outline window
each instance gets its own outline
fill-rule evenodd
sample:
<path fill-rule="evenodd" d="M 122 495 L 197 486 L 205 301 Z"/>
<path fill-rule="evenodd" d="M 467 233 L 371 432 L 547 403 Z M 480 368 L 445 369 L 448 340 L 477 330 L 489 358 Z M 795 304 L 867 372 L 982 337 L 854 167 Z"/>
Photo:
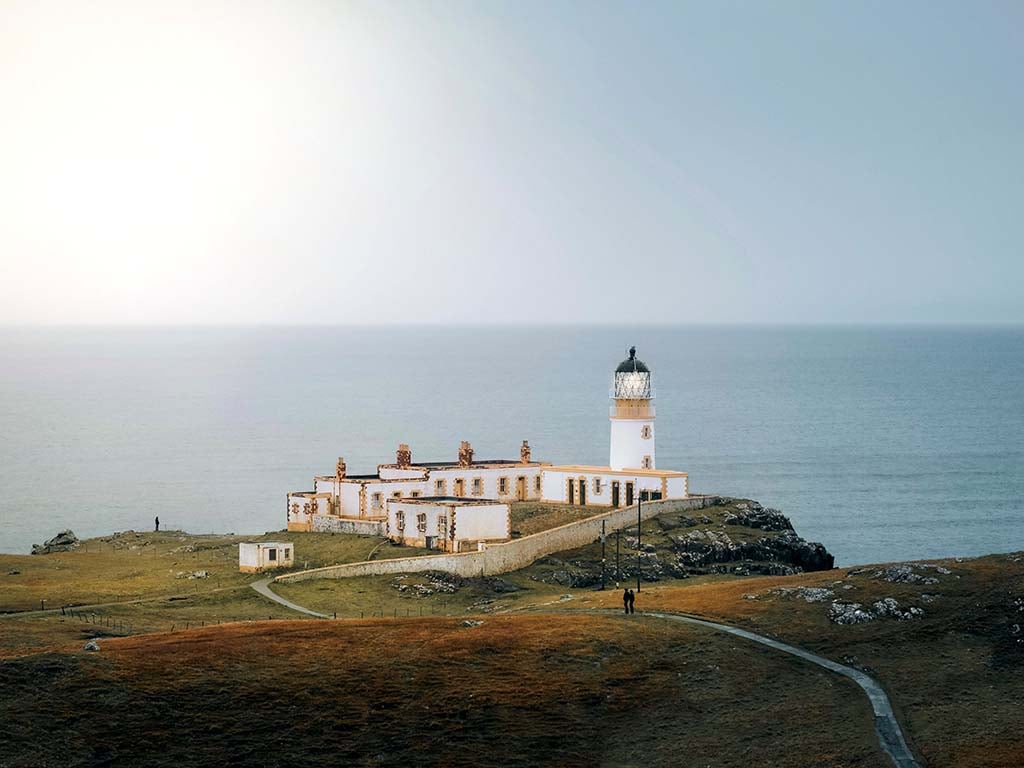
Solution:
<path fill-rule="evenodd" d="M 425 532 L 427 527 L 426 517 L 426 513 L 417 513 L 417 529 L 421 532 Z"/>
<path fill-rule="evenodd" d="M 596 476 L 593 480 L 593 492 L 596 494 L 602 494 L 602 479 Z"/>
<path fill-rule="evenodd" d="M 498 494 L 508 494 L 508 477 L 500 477 L 498 480 Z"/>
<path fill-rule="evenodd" d="M 419 498 L 421 494 L 420 490 L 415 490 L 410 492 L 410 497 L 413 498 Z"/>
<path fill-rule="evenodd" d="M 391 494 L 391 498 L 395 499 L 399 499 L 403 496 L 401 491 L 396 491 Z"/>
<path fill-rule="evenodd" d="M 440 479 L 435 481 L 434 489 L 436 496 L 446 496 L 445 479 Z"/>
<path fill-rule="evenodd" d="M 644 439 L 650 439 L 652 436 L 652 431 L 650 425 L 643 425 L 641 432 L 641 437 Z"/>
<path fill-rule="evenodd" d="M 540 494 L 542 487 L 542 477 L 538 474 L 535 478 L 535 491 Z"/>
<path fill-rule="evenodd" d="M 478 496 L 483 495 L 483 482 L 482 478 L 472 478 L 472 494 Z"/>
<path fill-rule="evenodd" d="M 405 512 L 400 510 L 396 512 L 396 527 L 399 532 L 403 531 L 405 527 Z"/>
<path fill-rule="evenodd" d="M 371 495 L 372 508 L 375 510 L 380 510 L 383 505 L 383 496 L 381 492 L 376 492 Z"/>
<path fill-rule="evenodd" d="M 437 528 L 438 528 L 438 535 L 443 538 L 447 538 L 447 520 L 446 516 L 439 516 Z"/>
<path fill-rule="evenodd" d="M 273 548 L 267 549 L 268 557 L 268 561 L 276 561 L 277 557 L 277 550 Z"/>
<path fill-rule="evenodd" d="M 643 457 L 642 464 L 643 469 L 652 469 L 652 459 L 649 455 Z"/>
<path fill-rule="evenodd" d="M 298 503 L 292 503 L 291 508 L 292 515 L 296 517 L 299 516 L 300 508 Z"/>
<path fill-rule="evenodd" d="M 283 559 L 287 561 L 290 557 L 290 549 L 286 547 L 283 551 Z"/>

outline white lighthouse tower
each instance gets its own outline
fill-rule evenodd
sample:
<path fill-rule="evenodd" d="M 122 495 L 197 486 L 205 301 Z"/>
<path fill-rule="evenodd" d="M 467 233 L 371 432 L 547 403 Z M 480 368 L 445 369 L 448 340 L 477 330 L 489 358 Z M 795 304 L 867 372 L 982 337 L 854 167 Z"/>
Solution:
<path fill-rule="evenodd" d="M 654 429 L 655 409 L 652 402 L 651 372 L 646 365 L 636 358 L 636 348 L 631 346 L 628 358 L 618 365 L 615 371 L 612 394 L 614 401 L 610 411 L 611 432 L 610 443 L 610 466 L 612 470 L 635 469 L 655 469 L 655 440 Z"/>

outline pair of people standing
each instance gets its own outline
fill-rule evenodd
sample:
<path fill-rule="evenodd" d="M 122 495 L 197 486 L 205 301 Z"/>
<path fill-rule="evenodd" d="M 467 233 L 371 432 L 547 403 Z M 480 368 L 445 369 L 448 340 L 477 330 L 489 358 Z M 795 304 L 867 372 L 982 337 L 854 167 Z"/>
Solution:
<path fill-rule="evenodd" d="M 623 595 L 624 611 L 626 614 L 630 614 L 634 613 L 635 594 L 631 588 L 625 588 Z"/>

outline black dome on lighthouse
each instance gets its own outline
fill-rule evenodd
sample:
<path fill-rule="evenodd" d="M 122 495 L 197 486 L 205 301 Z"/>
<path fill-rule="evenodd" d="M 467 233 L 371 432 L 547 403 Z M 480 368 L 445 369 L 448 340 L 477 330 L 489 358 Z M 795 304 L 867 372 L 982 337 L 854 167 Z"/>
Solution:
<path fill-rule="evenodd" d="M 643 362 L 636 358 L 636 349 L 633 345 L 629 351 L 629 357 L 621 362 L 616 369 L 615 373 L 632 373 L 634 372 L 649 373 L 649 368 Z"/>

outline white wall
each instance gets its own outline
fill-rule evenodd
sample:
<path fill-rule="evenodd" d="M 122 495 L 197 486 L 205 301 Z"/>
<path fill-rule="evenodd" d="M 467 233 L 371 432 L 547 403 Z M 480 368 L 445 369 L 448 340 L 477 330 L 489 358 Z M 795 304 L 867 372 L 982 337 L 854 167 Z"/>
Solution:
<path fill-rule="evenodd" d="M 422 479 L 426 477 L 427 473 L 427 469 L 412 467 L 414 468 L 402 469 L 380 465 L 378 468 L 378 474 L 380 478 L 385 480 L 392 479 Z"/>
<path fill-rule="evenodd" d="M 409 541 L 417 541 L 436 536 L 443 540 L 450 540 L 451 524 L 455 522 L 455 542 L 467 541 L 508 539 L 510 535 L 509 508 L 507 504 L 466 505 L 443 503 L 412 503 L 392 500 L 387 503 L 388 537 Z M 416 518 L 421 514 L 426 515 L 426 529 L 420 532 Z M 399 513 L 405 513 L 405 529 L 398 530 Z M 437 524 L 440 517 L 446 518 L 446 525 L 443 530 Z"/>
<path fill-rule="evenodd" d="M 689 492 L 687 475 L 680 477 L 669 477 L 667 481 L 668 498 L 684 498 L 688 496 Z"/>
<path fill-rule="evenodd" d="M 454 507 L 455 526 L 455 540 L 467 540 L 471 541 L 482 540 L 506 539 L 510 537 L 509 511 L 508 504 L 475 505 L 463 505 Z"/>
<path fill-rule="evenodd" d="M 251 543 L 239 543 L 239 565 L 247 567 L 255 568 L 259 567 L 258 550 L 258 545 Z"/>
<path fill-rule="evenodd" d="M 512 501 L 516 500 L 516 479 L 521 476 L 526 478 L 526 500 L 535 500 L 541 498 L 535 489 L 535 480 L 541 470 L 541 466 L 531 465 L 510 465 L 496 468 L 476 467 L 459 467 L 431 470 L 424 495 L 435 495 L 435 480 L 444 479 L 446 486 L 446 495 L 455 495 L 455 478 L 464 478 L 464 496 Z M 480 478 L 482 482 L 482 493 L 473 493 L 473 478 Z M 502 476 L 508 479 L 506 493 L 499 493 L 499 480 Z"/>
<path fill-rule="evenodd" d="M 654 419 L 627 419 L 611 417 L 610 434 L 610 467 L 617 470 L 642 468 L 644 456 L 651 456 L 650 468 L 656 468 Z M 643 438 L 644 426 L 650 429 L 650 438 Z"/>
<path fill-rule="evenodd" d="M 434 504 L 406 503 L 393 499 L 387 503 L 388 534 L 390 538 L 412 542 L 419 542 L 428 537 L 437 537 L 444 542 L 448 540 L 451 520 L 450 511 L 447 505 L 442 503 Z M 426 516 L 426 528 L 420 532 L 418 525 L 418 517 L 421 513 Z M 398 521 L 400 513 L 404 513 L 405 521 L 404 529 L 399 530 Z M 443 529 L 438 526 L 438 519 L 442 516 L 446 518 L 446 525 Z"/>
<path fill-rule="evenodd" d="M 341 515 L 348 517 L 360 517 L 360 512 L 359 500 L 362 484 L 357 482 L 342 482 L 340 498 L 341 500 Z"/>

